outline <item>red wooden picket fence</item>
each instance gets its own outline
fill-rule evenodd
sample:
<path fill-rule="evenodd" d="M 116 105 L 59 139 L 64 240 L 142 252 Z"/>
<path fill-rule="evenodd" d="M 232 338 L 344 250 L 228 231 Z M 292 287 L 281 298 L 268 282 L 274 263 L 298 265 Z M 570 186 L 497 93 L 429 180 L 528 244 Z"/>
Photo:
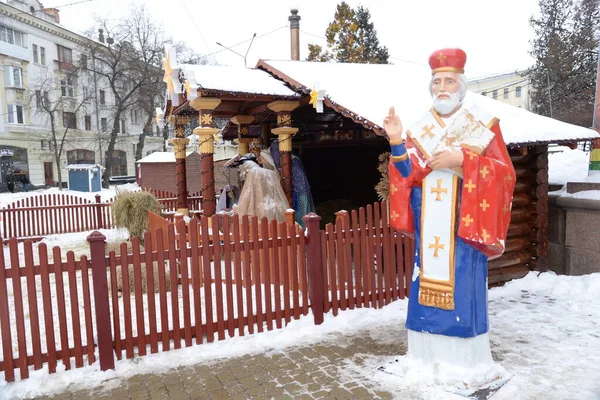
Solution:
<path fill-rule="evenodd" d="M 6 381 L 28 378 L 31 366 L 35 371 L 47 364 L 50 373 L 55 373 L 59 361 L 68 369 L 94 363 L 98 357 L 101 370 L 114 368 L 114 360 L 138 356 L 281 328 L 292 320 L 308 314 L 310 307 L 316 324 L 322 323 L 324 313 L 359 307 L 379 307 L 406 296 L 409 290 L 412 243 L 391 229 L 387 220 L 387 207 L 376 203 L 351 214 L 340 212 L 335 225 L 329 224 L 324 231 L 319 229 L 320 217 L 310 214 L 305 217 L 307 232 L 290 224 L 237 216 L 193 218 L 187 226 L 184 221 L 144 234 L 144 248 L 137 237 L 107 253 L 105 238 L 97 231 L 88 237 L 90 256 L 76 258 L 72 251 L 65 252 L 56 246 L 51 251 L 41 242 L 36 253 L 30 240 L 20 245 L 15 238 L 8 240 L 9 257 L 0 256 L 0 339 L 2 343 L 0 370 Z M 218 240 L 212 240 L 212 231 L 220 233 Z M 21 261 L 18 248 L 23 245 Z"/>
<path fill-rule="evenodd" d="M 2 237 L 7 238 L 15 237 L 20 240 L 28 239 L 39 240 L 48 235 L 88 231 L 96 229 L 109 229 L 114 227 L 110 206 L 114 200 L 101 201 L 100 195 L 95 195 L 95 201 L 69 194 L 44 194 L 21 199 L 0 209 L 0 217 L 2 221 Z M 164 213 L 174 213 L 176 209 L 177 198 L 175 194 L 165 191 L 148 190 L 158 198 Z M 188 206 L 190 210 L 199 210 L 202 198 L 199 193 L 192 193 L 188 198 Z"/>

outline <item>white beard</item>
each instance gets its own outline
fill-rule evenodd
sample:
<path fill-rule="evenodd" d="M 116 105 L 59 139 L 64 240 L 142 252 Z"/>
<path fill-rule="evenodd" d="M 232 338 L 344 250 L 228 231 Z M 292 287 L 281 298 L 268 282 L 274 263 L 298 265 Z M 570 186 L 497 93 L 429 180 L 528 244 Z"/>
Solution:
<path fill-rule="evenodd" d="M 433 106 L 434 110 L 443 115 L 449 114 L 455 110 L 461 102 L 460 101 L 460 93 L 456 92 L 457 93 L 452 93 L 444 92 L 451 97 L 448 99 L 441 99 L 438 97 L 434 98 Z"/>

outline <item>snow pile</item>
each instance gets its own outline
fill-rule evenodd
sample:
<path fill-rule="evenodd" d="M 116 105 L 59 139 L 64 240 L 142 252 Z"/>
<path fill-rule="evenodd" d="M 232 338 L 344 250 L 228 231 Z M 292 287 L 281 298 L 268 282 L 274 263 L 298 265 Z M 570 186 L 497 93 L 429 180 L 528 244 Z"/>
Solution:
<path fill-rule="evenodd" d="M 129 184 L 117 185 L 113 185 L 106 189 L 103 188 L 100 192 L 83 192 L 65 189 L 61 190 L 55 187 L 47 189 L 34 190 L 27 192 L 9 193 L 11 192 L 0 193 L 0 207 L 4 207 L 17 201 L 17 200 L 44 195 L 70 195 L 86 199 L 91 201 L 95 201 L 96 195 L 100 194 L 102 202 L 106 202 L 115 197 L 116 190 L 123 191 L 123 190 L 132 191 L 140 190 L 140 187 L 135 183 L 127 183 Z"/>
<path fill-rule="evenodd" d="M 589 161 L 589 154 L 577 149 L 570 149 L 566 148 L 565 150 L 556 152 L 550 152 L 548 155 L 548 166 L 549 183 L 554 184 L 564 184 L 567 182 L 580 182 L 585 181 L 588 175 Z"/>

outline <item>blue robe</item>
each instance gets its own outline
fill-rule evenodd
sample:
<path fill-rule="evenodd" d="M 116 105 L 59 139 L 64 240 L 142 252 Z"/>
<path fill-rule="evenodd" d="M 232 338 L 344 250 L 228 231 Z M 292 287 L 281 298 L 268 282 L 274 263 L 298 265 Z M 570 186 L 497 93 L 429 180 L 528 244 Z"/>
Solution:
<path fill-rule="evenodd" d="M 447 310 L 426 306 L 419 304 L 418 297 L 420 280 L 418 275 L 411 285 L 406 328 L 414 331 L 466 338 L 482 334 L 488 332 L 487 289 L 487 256 L 473 247 L 466 244 L 461 238 L 457 236 L 455 250 L 455 310 Z M 420 257 L 419 253 L 420 245 L 421 209 L 421 188 L 413 187 L 411 195 L 411 206 L 414 212 L 415 240 L 415 256 L 414 261 L 415 269 L 420 266 Z"/>

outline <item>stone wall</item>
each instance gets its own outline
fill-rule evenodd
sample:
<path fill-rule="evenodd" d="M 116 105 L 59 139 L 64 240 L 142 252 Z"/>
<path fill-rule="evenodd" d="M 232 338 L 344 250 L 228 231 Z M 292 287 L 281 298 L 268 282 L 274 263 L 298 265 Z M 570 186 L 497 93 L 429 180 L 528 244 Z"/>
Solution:
<path fill-rule="evenodd" d="M 582 199 L 570 197 L 562 197 L 549 195 L 549 268 L 559 274 L 574 275 L 582 275 L 596 272 L 600 272 L 600 235 L 597 231 L 597 227 L 600 226 L 600 200 Z"/>

